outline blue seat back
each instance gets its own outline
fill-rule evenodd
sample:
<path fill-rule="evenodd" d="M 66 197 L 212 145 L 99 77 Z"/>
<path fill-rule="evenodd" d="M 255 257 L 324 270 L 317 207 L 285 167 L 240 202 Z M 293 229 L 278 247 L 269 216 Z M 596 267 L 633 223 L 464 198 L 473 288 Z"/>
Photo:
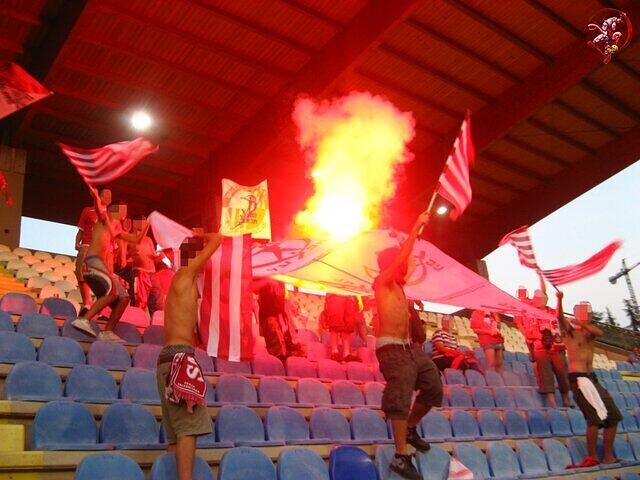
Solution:
<path fill-rule="evenodd" d="M 501 408 L 515 408 L 516 406 L 515 401 L 512 394 L 510 390 L 506 388 L 495 388 L 494 393 L 495 397 L 495 401 L 496 407 Z"/>
<path fill-rule="evenodd" d="M 390 470 L 389 467 L 394 457 L 395 452 L 392 446 L 388 445 L 386 446 L 379 446 L 376 448 L 375 463 L 376 468 L 379 474 L 379 478 L 382 480 L 400 480 L 402 477 Z M 415 467 L 418 468 L 418 460 L 417 456 L 413 456 L 411 460 Z"/>
<path fill-rule="evenodd" d="M 234 374 L 225 374 L 219 377 L 216 388 L 216 397 L 218 402 L 233 403 L 257 403 L 257 393 L 251 381 L 242 375 Z"/>
<path fill-rule="evenodd" d="M 566 414 L 560 410 L 552 409 L 548 413 L 550 428 L 553 435 L 558 435 L 565 436 L 572 435 L 571 426 L 568 418 Z"/>
<path fill-rule="evenodd" d="M 418 460 L 418 468 L 424 479 L 425 478 L 439 480 L 447 480 L 449 475 L 449 466 L 451 459 L 450 454 L 445 450 L 437 446 L 433 445 L 428 452 L 419 453 L 417 456 Z"/>
<path fill-rule="evenodd" d="M 310 421 L 310 428 L 312 438 L 316 439 L 320 438 L 327 439 L 334 441 L 347 440 L 351 440 L 351 431 L 348 423 L 344 416 L 339 411 L 326 407 L 317 407 L 312 410 Z"/>
<path fill-rule="evenodd" d="M 329 480 L 329 473 L 324 461 L 317 453 L 303 448 L 292 448 L 280 452 L 277 463 L 277 474 L 278 480 Z"/>
<path fill-rule="evenodd" d="M 638 431 L 638 425 L 635 417 L 630 411 L 626 410 L 621 410 L 622 417 L 622 421 L 618 425 L 618 431 L 629 432 L 634 432 Z"/>
<path fill-rule="evenodd" d="M 633 451 L 636 458 L 636 459 L 640 459 L 640 433 L 629 433 L 628 436 L 629 443 Z"/>
<path fill-rule="evenodd" d="M 310 433 L 308 424 L 302 414 L 290 407 L 286 406 L 272 406 L 267 411 L 265 417 L 265 428 L 268 441 L 286 441 L 306 440 L 310 438 Z"/>
<path fill-rule="evenodd" d="M 71 338 L 63 337 L 48 337 L 43 340 L 38 352 L 38 360 L 53 366 L 66 367 L 72 367 L 77 365 L 81 365 L 85 363 L 85 355 L 83 349 L 77 341 Z"/>
<path fill-rule="evenodd" d="M 620 480 L 640 480 L 640 474 L 635 472 L 625 471 L 627 472 L 622 472 L 620 476 Z"/>
<path fill-rule="evenodd" d="M 299 379 L 297 386 L 297 398 L 299 403 L 309 403 L 315 405 L 329 405 L 332 403 L 331 396 L 328 389 L 324 385 L 323 383 L 315 379 Z"/>
<path fill-rule="evenodd" d="M 568 448 L 573 464 L 578 464 L 582 462 L 584 458 L 588 455 L 587 447 L 585 441 L 580 438 L 574 437 L 568 439 Z"/>
<path fill-rule="evenodd" d="M 335 361 L 327 359 L 323 359 L 318 361 L 318 376 L 321 378 L 325 378 L 335 380 L 346 380 L 346 373 L 345 369 L 342 365 Z"/>
<path fill-rule="evenodd" d="M 477 422 L 474 416 L 467 411 L 453 411 L 451 415 L 450 422 L 454 437 L 457 437 L 461 439 L 472 439 L 477 438 L 480 434 Z"/>
<path fill-rule="evenodd" d="M 33 400 L 44 401 L 60 399 L 62 395 L 62 383 L 60 377 L 53 368 L 44 363 L 33 361 L 24 361 L 16 364 L 12 367 L 6 379 L 4 387 L 4 398 L 7 400 Z"/>
<path fill-rule="evenodd" d="M 148 344 L 163 345 L 164 341 L 164 327 L 160 325 L 150 325 L 145 328 L 143 335 L 143 343 Z"/>
<path fill-rule="evenodd" d="M 542 442 L 543 447 L 549 468 L 553 472 L 564 472 L 567 466 L 573 463 L 566 445 L 558 440 L 554 439 L 544 439 Z"/>
<path fill-rule="evenodd" d="M 486 458 L 484 454 L 476 445 L 462 443 L 456 445 L 454 449 L 455 455 L 466 467 L 473 472 L 474 479 L 488 479 L 490 476 L 489 466 Z"/>
<path fill-rule="evenodd" d="M 522 413 L 516 411 L 508 410 L 504 414 L 506 419 L 504 420 L 506 431 L 509 436 L 529 436 L 529 430 L 525 419 Z"/>
<path fill-rule="evenodd" d="M 131 447 L 135 445 L 146 446 L 158 443 L 159 435 L 157 422 L 153 414 L 146 408 L 138 404 L 126 402 L 119 402 L 111 405 L 106 409 L 102 416 L 99 431 L 100 442 L 114 444 L 116 447 L 125 445 Z"/>
<path fill-rule="evenodd" d="M 149 369 L 156 369 L 159 354 L 162 349 L 162 345 L 149 344 L 143 343 L 136 347 L 132 362 L 134 367 Z"/>
<path fill-rule="evenodd" d="M 473 403 L 476 408 L 495 408 L 495 401 L 492 393 L 490 389 L 480 387 L 476 387 L 473 391 Z"/>
<path fill-rule="evenodd" d="M 364 386 L 365 403 L 369 406 L 380 407 L 383 393 L 384 389 L 384 384 L 377 382 L 367 382 Z"/>
<path fill-rule="evenodd" d="M 258 356 L 254 357 L 253 364 L 253 373 L 257 375 L 278 376 L 285 376 L 285 370 L 281 361 L 275 356 L 267 354 L 263 354 Z"/>
<path fill-rule="evenodd" d="M 365 401 L 361 390 L 349 380 L 334 380 L 332 383 L 332 392 L 331 392 L 334 404 L 340 404 L 352 406 L 360 405 L 364 405 Z"/>
<path fill-rule="evenodd" d="M 452 437 L 452 431 L 448 418 L 441 412 L 431 410 L 428 414 L 424 416 L 421 422 L 421 426 L 424 438 L 434 441 L 443 441 Z"/>
<path fill-rule="evenodd" d="M 17 332 L 24 334 L 30 337 L 41 338 L 45 338 L 51 336 L 59 336 L 59 331 L 58 326 L 53 318 L 47 315 L 32 312 L 22 315 L 17 325 Z"/>
<path fill-rule="evenodd" d="M 274 404 L 291 404 L 296 403 L 295 392 L 288 382 L 279 377 L 261 377 L 258 387 L 258 394 L 261 403 Z"/>
<path fill-rule="evenodd" d="M 449 402 L 452 407 L 460 407 L 473 408 L 473 403 L 471 397 L 466 389 L 462 387 L 458 386 L 453 386 L 448 389 L 449 398 Z"/>
<path fill-rule="evenodd" d="M 374 375 L 372 371 L 369 366 L 364 364 L 360 362 L 348 362 L 346 365 L 346 371 L 348 380 L 360 381 L 365 382 L 374 381 Z"/>
<path fill-rule="evenodd" d="M 513 387 L 518 386 L 522 386 L 522 382 L 520 377 L 515 373 L 514 372 L 504 371 L 502 374 L 505 386 L 511 386 Z"/>
<path fill-rule="evenodd" d="M 14 332 L 15 330 L 14 324 L 12 319 L 10 315 L 6 312 L 2 310 L 0 310 L 0 331 L 7 331 Z"/>
<path fill-rule="evenodd" d="M 356 447 L 350 446 L 337 446 L 330 452 L 329 468 L 331 480 L 378 480 L 378 474 L 374 464 L 366 452 Z"/>
<path fill-rule="evenodd" d="M 466 381 L 468 385 L 475 387 L 482 387 L 486 386 L 486 381 L 484 376 L 479 372 L 475 370 L 468 369 L 465 372 Z"/>
<path fill-rule="evenodd" d="M 613 446 L 613 453 L 615 457 L 623 461 L 630 462 L 635 462 L 636 458 L 629 442 L 620 436 L 616 436 Z"/>
<path fill-rule="evenodd" d="M 97 340 L 91 345 L 87 353 L 87 364 L 92 365 L 100 366 L 107 369 L 114 370 L 125 370 L 131 366 L 131 358 L 126 348 L 121 344 L 114 342 Z"/>
<path fill-rule="evenodd" d="M 84 405 L 68 401 L 52 401 L 41 407 L 36 414 L 31 428 L 30 445 L 30 450 L 38 450 L 75 449 L 80 445 L 90 446 L 96 444 L 97 436 L 97 430 L 94 418 L 90 411 Z"/>
<path fill-rule="evenodd" d="M 490 437 L 491 436 L 504 436 L 506 433 L 504 425 L 497 411 L 483 410 L 478 413 L 479 425 L 482 436 Z"/>
<path fill-rule="evenodd" d="M 223 456 L 220 463 L 219 468 L 218 480 L 276 480 L 276 471 L 269 457 L 264 453 L 256 448 L 244 447 L 238 447 L 226 452 Z"/>
<path fill-rule="evenodd" d="M 33 344 L 29 338 L 23 334 L 10 331 L 0 331 L 0 363 L 16 363 L 22 361 L 32 361 L 36 360 L 36 352 Z"/>
<path fill-rule="evenodd" d="M 157 386 L 156 373 L 153 371 L 137 368 L 130 368 L 125 373 L 120 384 L 120 398 L 128 400 L 136 403 L 155 404 L 159 404 L 160 400 Z"/>
<path fill-rule="evenodd" d="M 256 412 L 246 406 L 240 405 L 224 405 L 220 410 L 216 419 L 216 434 L 218 441 L 246 442 L 265 441 L 265 436 L 264 428 L 260 418 Z"/>
<path fill-rule="evenodd" d="M 303 378 L 317 378 L 317 369 L 315 365 L 306 358 L 300 357 L 288 357 L 286 361 L 286 371 L 288 376 Z"/>
<path fill-rule="evenodd" d="M 121 337 L 128 344 L 137 345 L 142 343 L 142 336 L 135 325 L 131 323 L 123 321 L 119 321 L 114 328 L 114 333 Z"/>
<path fill-rule="evenodd" d="M 27 294 L 15 292 L 10 292 L 5 294 L 0 299 L 0 309 L 12 315 L 21 315 L 27 313 L 37 313 L 37 305 L 35 300 Z"/>
<path fill-rule="evenodd" d="M 68 318 L 63 325 L 61 332 L 61 335 L 78 341 L 87 342 L 91 342 L 95 341 L 95 337 L 89 335 L 77 329 L 72 326 L 73 318 Z M 97 334 L 101 331 L 98 325 L 95 321 L 91 321 L 90 323 L 92 330 Z"/>
<path fill-rule="evenodd" d="M 78 365 L 73 367 L 67 377 L 65 384 L 65 396 L 76 401 L 93 403 L 112 402 L 117 399 L 117 388 L 116 383 L 112 376 L 104 369 L 100 367 L 89 365 Z"/>
<path fill-rule="evenodd" d="M 380 415 L 374 411 L 366 408 L 357 408 L 352 410 L 351 417 L 351 427 L 352 435 L 355 440 L 372 441 L 389 439 L 389 434 L 386 423 Z"/>
<path fill-rule="evenodd" d="M 457 369 L 450 368 L 446 368 L 444 371 L 445 378 L 448 385 L 466 385 L 466 380 L 463 372 Z"/>
<path fill-rule="evenodd" d="M 488 462 L 492 473 L 494 477 L 509 478 L 518 478 L 522 474 L 519 463 L 515 453 L 508 445 L 496 442 L 493 442 L 488 444 L 487 453 Z"/>
<path fill-rule="evenodd" d="M 529 390 L 519 389 L 514 389 L 513 394 L 514 399 L 517 408 L 527 409 L 531 409 L 536 407 L 533 400 L 532 394 Z"/>
<path fill-rule="evenodd" d="M 571 409 L 566 412 L 571 426 L 571 429 L 574 435 L 585 435 L 586 431 L 586 421 L 583 414 L 579 410 L 575 409 Z"/>
<path fill-rule="evenodd" d="M 78 313 L 76 310 L 74 305 L 66 299 L 50 297 L 43 300 L 40 309 L 40 313 L 54 317 L 60 317 L 69 319 L 75 319 Z"/>
<path fill-rule="evenodd" d="M 74 480 L 111 480 L 115 478 L 131 480 L 144 480 L 144 474 L 136 462 L 127 456 L 117 453 L 102 453 L 88 456 L 81 461 L 76 470 Z"/>
<path fill-rule="evenodd" d="M 491 370 L 485 370 L 485 380 L 488 386 L 495 387 L 504 387 L 505 385 L 504 381 L 500 374 L 495 371 Z"/>
<path fill-rule="evenodd" d="M 542 475 L 547 474 L 549 470 L 547 464 L 547 460 L 544 452 L 537 444 L 530 440 L 516 442 L 516 449 L 522 472 L 526 475 Z"/>
<path fill-rule="evenodd" d="M 230 361 L 218 358 L 216 361 L 216 365 L 218 373 L 243 374 L 252 374 L 251 365 L 249 362 L 243 361 L 236 362 L 234 361 Z"/>
<path fill-rule="evenodd" d="M 551 434 L 550 426 L 543 412 L 536 410 L 528 410 L 528 421 L 529 429 L 532 435 L 537 436 L 547 436 Z"/>
<path fill-rule="evenodd" d="M 150 480 L 173 480 L 178 478 L 176 458 L 174 453 L 166 453 L 156 458 L 152 466 Z M 204 459 L 195 455 L 193 465 L 192 476 L 193 480 L 215 480 L 212 470 Z"/>

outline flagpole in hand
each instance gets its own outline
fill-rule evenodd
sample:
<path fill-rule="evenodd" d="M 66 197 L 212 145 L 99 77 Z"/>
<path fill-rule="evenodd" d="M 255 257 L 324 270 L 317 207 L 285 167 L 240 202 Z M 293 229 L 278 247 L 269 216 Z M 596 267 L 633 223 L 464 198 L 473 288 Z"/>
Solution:
<path fill-rule="evenodd" d="M 436 194 L 437 194 L 435 190 L 434 190 L 428 206 L 426 212 L 431 213 L 431 210 L 435 202 Z M 418 232 L 418 236 L 421 236 L 428 222 L 423 224 L 420 228 Z M 429 220 L 431 217 L 431 215 L 429 215 Z"/>

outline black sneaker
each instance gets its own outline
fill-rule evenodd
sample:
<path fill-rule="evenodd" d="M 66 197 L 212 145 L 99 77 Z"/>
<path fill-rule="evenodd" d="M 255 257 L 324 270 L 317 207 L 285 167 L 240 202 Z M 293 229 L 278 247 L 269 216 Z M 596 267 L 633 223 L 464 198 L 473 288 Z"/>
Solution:
<path fill-rule="evenodd" d="M 402 477 L 406 479 L 413 480 L 422 480 L 422 475 L 418 472 L 416 468 L 413 464 L 411 455 L 403 455 L 395 454 L 394 458 L 391 463 L 389 467 L 392 471 L 396 473 Z"/>
<path fill-rule="evenodd" d="M 416 427 L 408 428 L 407 438 L 407 442 L 411 445 L 417 450 L 421 452 L 425 452 L 430 450 L 430 444 L 422 439 L 418 433 Z"/>

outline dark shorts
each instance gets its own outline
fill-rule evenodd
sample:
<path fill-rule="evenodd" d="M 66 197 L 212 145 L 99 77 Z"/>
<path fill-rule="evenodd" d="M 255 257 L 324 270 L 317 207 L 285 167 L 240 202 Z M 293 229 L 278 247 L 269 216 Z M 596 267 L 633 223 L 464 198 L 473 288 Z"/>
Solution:
<path fill-rule="evenodd" d="M 389 419 L 407 419 L 410 410 L 413 392 L 417 389 L 419 392 L 415 401 L 420 404 L 431 407 L 438 407 L 442 406 L 443 390 L 439 371 L 434 363 L 423 351 L 398 345 L 387 345 L 377 349 L 376 353 L 380 366 L 381 371 L 386 381 L 382 399 L 382 409 Z"/>
<path fill-rule="evenodd" d="M 448 356 L 442 356 L 440 357 L 432 358 L 432 360 L 436 366 L 437 366 L 440 371 L 443 371 L 447 368 L 451 368 L 452 362 L 453 364 L 454 357 Z"/>
<path fill-rule="evenodd" d="M 554 393 L 556 389 L 554 379 L 557 380 L 558 390 L 562 393 L 567 393 L 570 389 L 567 374 L 567 367 L 566 356 L 564 352 L 548 350 L 542 351 L 535 351 L 534 354 L 536 373 L 538 384 L 538 391 L 542 394 Z"/>
<path fill-rule="evenodd" d="M 103 261 L 98 255 L 91 255 L 86 257 L 84 261 L 83 278 L 97 298 L 103 297 L 109 294 L 115 295 L 119 298 L 127 298 L 128 294 L 116 276 L 110 273 Z"/>
<path fill-rule="evenodd" d="M 589 373 L 570 373 L 569 376 L 571 388 L 576 403 L 582 412 L 586 420 L 588 426 L 596 426 L 605 428 L 614 427 L 622 420 L 622 416 L 617 406 L 607 390 L 599 383 L 595 374 L 591 372 Z M 585 398 L 581 391 L 577 388 L 577 377 L 586 377 L 591 380 L 598 392 L 607 410 L 608 416 L 604 421 L 601 421 L 595 409 Z"/>

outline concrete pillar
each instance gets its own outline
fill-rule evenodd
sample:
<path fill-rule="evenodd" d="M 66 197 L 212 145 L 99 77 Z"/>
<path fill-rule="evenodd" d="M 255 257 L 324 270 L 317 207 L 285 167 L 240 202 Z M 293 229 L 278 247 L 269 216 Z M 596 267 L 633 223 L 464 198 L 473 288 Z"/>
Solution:
<path fill-rule="evenodd" d="M 26 151 L 9 147 L 4 145 L 0 145 L 0 169 L 4 175 L 7 181 L 9 190 L 13 198 L 13 206 L 9 207 L 4 203 L 4 199 L 0 197 L 0 243 L 8 246 L 13 249 L 19 245 L 21 220 L 23 205 L 24 178 L 26 165 Z"/>

